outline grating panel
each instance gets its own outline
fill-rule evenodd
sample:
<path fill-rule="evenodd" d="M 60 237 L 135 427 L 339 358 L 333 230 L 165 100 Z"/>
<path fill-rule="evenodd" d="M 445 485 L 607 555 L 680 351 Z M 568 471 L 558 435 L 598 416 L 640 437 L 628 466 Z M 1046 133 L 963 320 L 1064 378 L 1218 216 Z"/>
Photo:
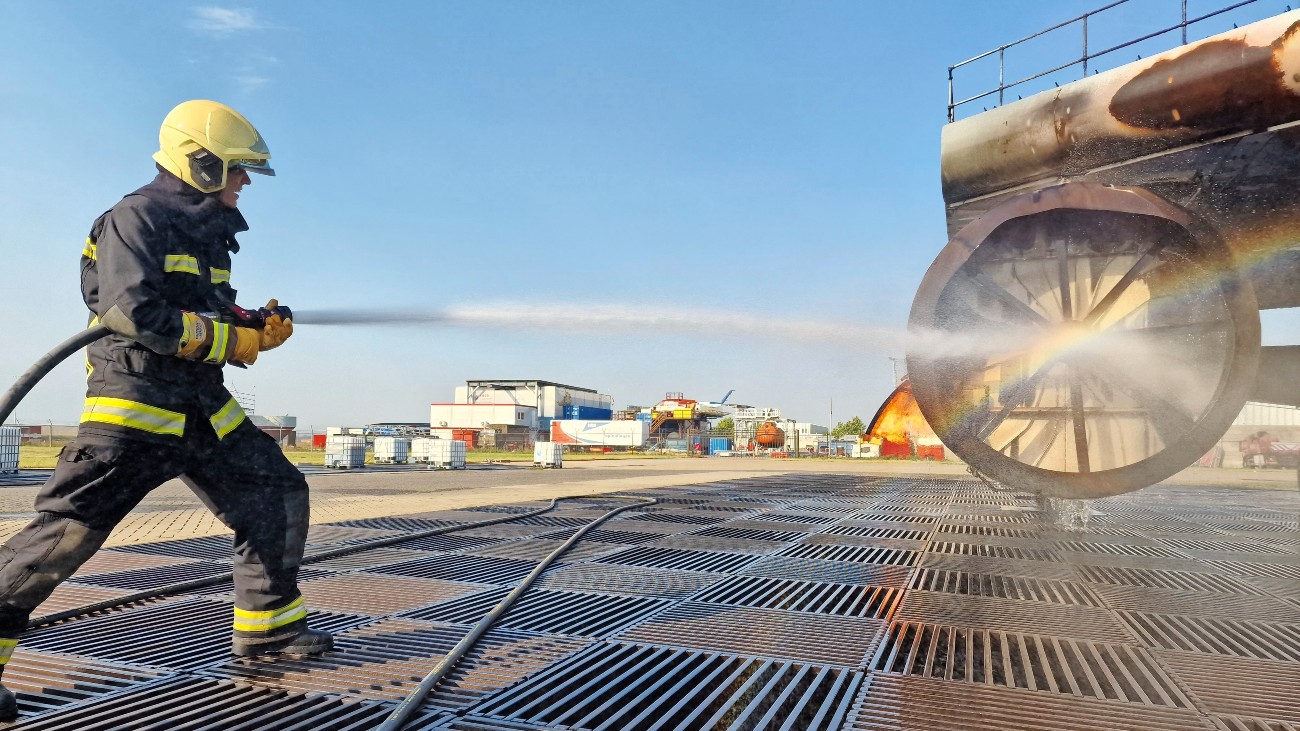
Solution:
<path fill-rule="evenodd" d="M 601 543 L 632 545 L 649 543 L 659 539 L 664 534 L 656 532 L 648 533 L 598 528 L 589 532 L 584 536 L 583 540 Z M 577 532 L 577 529 L 566 529 L 561 531 L 550 532 L 535 536 L 539 539 L 565 540 Z"/>
<path fill-rule="evenodd" d="M 20 647 L 5 668 L 4 685 L 17 695 L 20 714 L 27 717 L 59 707 L 111 693 L 154 678 L 156 673 L 146 669 L 101 662 L 73 655 L 52 654 L 27 650 Z"/>
<path fill-rule="evenodd" d="M 451 552 L 472 549 L 497 544 L 506 539 L 482 536 L 468 535 L 464 532 L 456 532 L 423 537 L 392 544 L 390 548 L 426 551 L 436 551 Z"/>
<path fill-rule="evenodd" d="M 487 701 L 477 712 L 485 715 L 544 724 L 551 727 L 628 731 L 713 729 L 837 729 L 861 680 L 861 674 L 844 670 L 770 660 L 621 644 L 600 644 Z"/>
<path fill-rule="evenodd" d="M 99 586 L 136 590 L 146 590 L 181 582 L 205 578 L 231 572 L 231 565 L 202 561 L 166 566 L 160 566 L 78 578 L 77 583 Z"/>
<path fill-rule="evenodd" d="M 910 579 L 910 568 L 895 565 L 851 563 L 783 556 L 770 556 L 744 568 L 740 573 L 745 575 L 795 579 L 834 583 L 855 584 L 871 584 L 883 586 L 904 587 Z"/>
<path fill-rule="evenodd" d="M 799 532 L 738 528 L 731 527 L 731 523 L 712 527 L 690 534 L 696 536 L 775 542 L 788 542 L 798 540 L 804 537 L 805 533 Z"/>
<path fill-rule="evenodd" d="M 1104 542 L 1076 541 L 1057 541 L 1056 545 L 1064 552 L 1085 553 L 1131 556 L 1141 556 L 1171 558 L 1187 558 L 1186 554 L 1161 546 L 1128 544 L 1108 541 Z"/>
<path fill-rule="evenodd" d="M 842 516 L 835 515 L 821 515 L 802 513 L 791 513 L 769 512 L 754 516 L 750 520 L 757 521 L 794 524 L 814 528 L 821 525 L 827 525 L 840 521 Z"/>
<path fill-rule="evenodd" d="M 466 551 L 470 555 L 517 559 L 540 562 L 562 545 L 563 540 L 524 539 L 499 543 Z M 606 544 L 588 540 L 584 539 L 564 552 L 557 560 L 557 564 L 577 563 L 625 549 L 626 545 Z"/>
<path fill-rule="evenodd" d="M 683 550 L 767 554 L 784 547 L 785 542 L 753 540 L 742 538 L 727 538 L 694 534 L 677 534 L 665 537 L 653 544 L 656 547 Z"/>
<path fill-rule="evenodd" d="M 529 574 L 538 563 L 530 561 L 450 554 L 442 554 L 364 570 L 369 572 L 475 583 L 500 584 L 514 584 Z"/>
<path fill-rule="evenodd" d="M 923 515 L 908 515 L 877 513 L 858 514 L 853 520 L 843 523 L 847 525 L 858 525 L 883 522 L 889 524 L 929 525 L 938 522 L 940 518 Z"/>
<path fill-rule="evenodd" d="M 886 564 L 900 566 L 910 566 L 916 563 L 920 554 L 914 551 L 901 550 L 868 546 L 840 546 L 811 544 L 805 543 L 793 545 L 781 551 L 778 555 L 790 557 L 840 562 Z"/>
<path fill-rule="evenodd" d="M 626 565 L 676 569 L 690 571 L 719 572 L 732 572 L 754 561 L 756 557 L 752 555 L 689 551 L 649 547 L 630 548 L 612 556 L 597 559 L 597 563 L 611 563 Z"/>
<path fill-rule="evenodd" d="M 433 579 L 421 579 L 365 573 L 354 573 L 342 575 L 333 575 L 300 583 L 300 589 L 309 608 L 382 616 L 483 591 L 492 585 L 456 582 Z"/>
<path fill-rule="evenodd" d="M 961 572 L 920 569 L 911 587 L 919 590 L 977 596 L 1100 607 L 1105 606 L 1101 598 L 1082 584 L 1065 581 Z"/>
<path fill-rule="evenodd" d="M 428 519 L 404 517 L 386 517 L 341 521 L 324 525 L 372 529 L 405 532 L 416 532 L 456 525 L 479 520 L 500 517 L 495 515 L 491 515 L 476 519 L 467 518 L 462 520 L 452 519 Z"/>
<path fill-rule="evenodd" d="M 873 527 L 849 525 L 835 525 L 827 529 L 825 533 L 817 537 L 822 537 L 831 535 L 854 536 L 865 538 L 876 538 L 921 541 L 926 540 L 930 535 L 929 531 L 923 531 L 903 528 L 885 527 Z"/>
<path fill-rule="evenodd" d="M 337 697 L 289 694 L 283 691 L 195 677 L 176 677 L 144 685 L 138 689 L 114 695 L 93 704 L 77 706 L 22 725 L 23 731 L 121 731 L 126 728 L 135 731 L 357 731 L 373 727 L 389 713 L 389 706 L 370 703 L 345 701 Z"/>
<path fill-rule="evenodd" d="M 1173 589 L 1097 584 L 1093 587 L 1114 609 L 1167 614 L 1184 614 L 1235 619 L 1300 623 L 1300 608 L 1274 597 L 1236 594 L 1200 592 Z"/>
<path fill-rule="evenodd" d="M 1054 551 L 1043 548 L 1039 549 L 986 543 L 975 544 L 940 541 L 931 541 L 929 548 L 930 553 L 991 558 L 1038 561 L 1056 561 L 1060 558 Z"/>
<path fill-rule="evenodd" d="M 738 606 L 776 609 L 842 616 L 890 619 L 902 598 L 902 590 L 894 588 L 809 582 L 758 577 L 737 576 L 725 579 L 692 597 L 692 601 Z"/>
<path fill-rule="evenodd" d="M 109 549 L 99 551 L 83 564 L 72 577 L 76 580 L 99 574 L 114 573 L 137 569 L 193 563 L 194 559 L 158 555 L 125 553 Z"/>
<path fill-rule="evenodd" d="M 1300 664 L 1226 656 L 1208 657 L 1202 654 L 1157 650 L 1156 654 L 1165 667 L 1189 689 L 1204 709 L 1211 713 L 1279 719 L 1300 720 Z"/>
<path fill-rule="evenodd" d="M 854 731 L 902 731 L 965 729 L 992 731 L 1203 731 L 1205 727 L 1198 712 L 1184 709 L 1143 706 L 1059 694 L 1041 693 L 1021 689 L 948 682 L 929 678 L 877 675 L 870 678 L 870 685 L 855 704 L 844 727 Z"/>
<path fill-rule="evenodd" d="M 507 540 L 522 537 L 533 537 L 556 532 L 553 527 L 505 523 L 501 524 L 471 528 L 456 531 L 455 536 L 475 536 Z"/>
<path fill-rule="evenodd" d="M 151 603 L 142 607 L 110 611 L 103 614 L 35 629 L 22 638 L 23 647 L 51 652 L 66 652 L 113 661 L 182 669 L 205 667 L 228 657 L 230 650 L 233 605 L 229 602 L 192 598 Z M 372 618 L 325 612 L 310 611 L 309 620 L 312 627 L 333 631 L 371 621 Z"/>
<path fill-rule="evenodd" d="M 589 563 L 548 571 L 535 586 L 551 589 L 562 589 L 643 596 L 661 596 L 671 598 L 684 598 L 722 579 L 721 575 L 708 573 L 642 568 L 630 569 L 626 567 L 609 564 Z"/>
<path fill-rule="evenodd" d="M 1194 552 L 1238 552 L 1247 553 L 1278 554 L 1285 553 L 1282 550 L 1259 543 L 1242 541 L 1206 540 L 1187 540 L 1162 538 L 1157 540 L 1162 544 L 1185 551 Z"/>
<path fill-rule="evenodd" d="M 860 667 L 871 648 L 883 622 L 873 619 L 822 615 L 765 609 L 687 602 L 670 608 L 644 623 L 622 633 L 619 639 L 630 641 L 739 654 L 758 655 L 800 661 Z"/>
<path fill-rule="evenodd" d="M 621 527 L 621 523 L 629 523 L 638 520 L 642 522 L 661 523 L 683 523 L 691 525 L 713 525 L 725 522 L 726 518 L 721 515 L 700 515 L 678 514 L 674 512 L 636 512 L 638 513 L 613 519 L 610 523 Z"/>
<path fill-rule="evenodd" d="M 222 535 L 115 547 L 111 550 L 119 552 L 203 559 L 230 560 L 233 555 L 233 534 Z"/>
<path fill-rule="evenodd" d="M 954 625 L 963 627 L 1077 638 L 1099 642 L 1132 642 L 1132 637 L 1107 609 L 1077 605 L 1068 605 L 911 590 L 897 615 L 898 620 L 937 625 Z"/>
<path fill-rule="evenodd" d="M 1039 533 L 1036 529 L 1022 528 L 1012 528 L 997 526 L 975 525 L 943 525 L 936 529 L 935 540 L 950 540 L 948 536 L 969 536 L 1015 538 L 1034 538 L 1039 537 Z"/>
<path fill-rule="evenodd" d="M 1057 693 L 1167 707 L 1194 708 L 1191 702 L 1145 650 L 1135 647 L 1015 633 L 896 621 L 890 625 L 871 665 L 874 670 L 887 673 Z"/>
<path fill-rule="evenodd" d="M 1245 621 L 1212 617 L 1201 617 L 1133 612 L 1117 612 L 1118 616 L 1132 628 L 1134 632 L 1150 646 L 1173 650 L 1185 650 L 1217 655 L 1233 655 L 1296 662 L 1300 661 L 1300 625 Z"/>
<path fill-rule="evenodd" d="M 1210 719 L 1216 729 L 1220 731 L 1300 731 L 1300 722 L 1294 723 L 1289 722 L 1237 716 L 1218 716 Z"/>
<path fill-rule="evenodd" d="M 398 535 L 399 531 L 360 528 L 323 524 L 316 524 L 309 527 L 307 542 L 311 544 L 351 543 L 362 541 L 373 540 Z"/>
<path fill-rule="evenodd" d="M 335 570 L 344 570 L 369 567 L 406 561 L 431 555 L 427 552 L 398 549 L 387 547 L 380 547 L 363 551 L 353 554 L 310 564 L 314 569 Z"/>
<path fill-rule="evenodd" d="M 204 671 L 243 682 L 303 692 L 333 693 L 392 701 L 399 700 L 415 688 L 433 665 L 450 651 L 466 632 L 465 627 L 451 627 L 395 618 L 338 634 L 335 651 L 318 657 L 283 657 L 272 659 L 233 659 L 224 666 Z M 485 696 L 510 685 L 585 646 L 588 642 L 553 636 L 541 636 L 495 628 L 482 637 L 423 704 L 423 708 L 455 710 L 472 706 Z"/>
<path fill-rule="evenodd" d="M 1287 579 L 1300 581 L 1300 565 L 1237 560 L 1209 560 L 1204 563 L 1212 570 L 1216 570 L 1239 576 L 1248 577 Z"/>
<path fill-rule="evenodd" d="M 533 590 L 522 597 L 494 626 L 532 632 L 593 637 L 605 637 L 629 625 L 643 620 L 667 606 L 670 600 L 645 597 L 607 595 L 541 590 Z M 505 588 L 460 598 L 404 613 L 409 618 L 457 624 L 472 625 L 489 612 L 509 593 Z"/>
<path fill-rule="evenodd" d="M 1077 570 L 1082 578 L 1090 582 L 1143 587 L 1160 588 L 1235 594 L 1262 594 L 1260 590 L 1243 581 L 1230 577 L 1204 573 L 1117 567 L 1077 566 Z"/>
<path fill-rule="evenodd" d="M 930 553 L 923 557 L 921 565 L 927 569 L 987 574 L 1003 574 L 1019 577 L 1026 577 L 1051 580 L 1071 580 L 1076 578 L 1074 571 L 1069 565 L 1053 562 L 993 558 L 980 556 L 949 555 Z"/>
<path fill-rule="evenodd" d="M 99 602 L 124 596 L 128 593 L 118 589 L 91 587 L 69 581 L 60 584 L 48 598 L 32 613 L 32 617 L 39 617 L 82 607 Z"/>
<path fill-rule="evenodd" d="M 749 530 L 766 531 L 776 531 L 787 533 L 807 534 L 813 532 L 820 532 L 826 526 L 811 524 L 805 524 L 785 523 L 773 521 L 761 521 L 753 519 L 742 519 L 729 521 L 720 527 Z"/>

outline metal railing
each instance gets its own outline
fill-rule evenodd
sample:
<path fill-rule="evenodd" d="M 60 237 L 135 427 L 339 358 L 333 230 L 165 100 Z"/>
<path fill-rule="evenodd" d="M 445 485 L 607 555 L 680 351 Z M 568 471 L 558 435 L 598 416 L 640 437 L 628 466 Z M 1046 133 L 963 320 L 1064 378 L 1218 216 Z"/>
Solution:
<path fill-rule="evenodd" d="M 1244 0 L 1194 18 L 1188 18 L 1188 0 L 1180 0 L 1181 19 L 1179 23 L 1157 30 L 1137 38 L 1097 51 L 1089 52 L 1089 18 L 1132 1 L 1118 0 L 1102 7 L 1058 24 L 948 67 L 948 122 L 956 121 L 956 108 L 996 94 L 999 107 L 1004 103 L 1006 91 L 1057 72 L 1076 66 L 1082 66 L 1081 78 L 1086 77 L 1092 60 L 1173 31 L 1181 31 L 1181 42 L 1185 45 L 1188 41 L 1188 28 L 1192 25 L 1254 3 L 1259 0 Z M 1005 55 L 1008 50 L 1049 33 L 1076 24 L 1081 26 L 1081 56 L 1043 71 L 1009 83 L 1005 79 Z M 996 54 L 998 58 L 998 84 L 996 88 L 956 101 L 954 87 L 954 70 L 990 57 Z"/>

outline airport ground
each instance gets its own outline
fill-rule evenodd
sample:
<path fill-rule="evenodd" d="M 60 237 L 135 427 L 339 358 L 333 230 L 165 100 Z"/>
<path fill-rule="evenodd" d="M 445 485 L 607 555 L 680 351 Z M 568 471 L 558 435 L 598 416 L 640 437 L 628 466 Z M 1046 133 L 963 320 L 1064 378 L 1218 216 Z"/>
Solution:
<path fill-rule="evenodd" d="M 902 460 L 801 459 L 790 461 L 759 458 L 669 458 L 625 456 L 618 458 L 567 460 L 563 469 L 537 469 L 526 461 L 471 464 L 464 470 L 429 470 L 420 465 L 372 466 L 357 470 L 329 470 L 311 465 L 301 465 L 312 488 L 312 524 L 317 524 L 547 499 L 793 473 L 850 474 L 869 476 L 930 477 L 969 477 L 961 463 Z M 106 545 L 117 546 L 217 535 L 228 532 L 183 484 L 175 480 L 157 489 L 116 529 Z M 1161 484 L 1248 489 L 1297 490 L 1296 471 L 1275 469 L 1254 470 L 1191 467 Z M 47 471 L 27 470 L 19 484 L 0 489 L 0 541 L 14 534 L 32 518 L 32 501 Z"/>

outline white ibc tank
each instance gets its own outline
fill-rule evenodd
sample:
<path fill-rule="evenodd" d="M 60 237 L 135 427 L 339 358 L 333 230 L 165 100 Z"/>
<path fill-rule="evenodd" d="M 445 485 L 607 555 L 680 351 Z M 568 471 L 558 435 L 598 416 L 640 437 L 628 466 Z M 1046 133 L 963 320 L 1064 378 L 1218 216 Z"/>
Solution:
<path fill-rule="evenodd" d="M 374 441 L 374 463 L 379 464 L 406 464 L 410 458 L 411 444 L 411 439 L 395 437 L 376 437 Z"/>
<path fill-rule="evenodd" d="M 324 465 L 329 468 L 356 468 L 364 466 L 366 445 L 364 437 L 347 435 L 336 435 L 327 438 Z"/>
<path fill-rule="evenodd" d="M 563 445 L 553 442 L 536 442 L 534 449 L 534 466 L 539 466 L 545 468 L 563 468 Z"/>
<path fill-rule="evenodd" d="M 19 461 L 20 429 L 16 427 L 0 427 L 0 473 L 17 472 Z"/>
<path fill-rule="evenodd" d="M 428 462 L 431 467 L 439 469 L 465 469 L 467 449 L 466 442 L 459 440 L 433 439 L 429 448 L 430 452 Z"/>
<path fill-rule="evenodd" d="M 411 440 L 410 459 L 411 463 L 428 463 L 433 449 L 431 445 L 433 442 L 442 441 L 428 437 L 418 437 Z"/>

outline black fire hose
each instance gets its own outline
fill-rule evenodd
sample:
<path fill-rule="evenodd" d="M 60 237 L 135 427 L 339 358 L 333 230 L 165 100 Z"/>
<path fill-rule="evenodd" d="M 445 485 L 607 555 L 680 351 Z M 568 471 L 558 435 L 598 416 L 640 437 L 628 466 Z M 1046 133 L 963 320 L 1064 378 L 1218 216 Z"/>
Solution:
<path fill-rule="evenodd" d="M 36 384 L 56 366 L 74 352 L 109 334 L 110 330 L 102 324 L 96 324 L 77 334 L 60 344 L 37 361 L 0 397 L 0 425 L 5 422 L 19 403 Z"/>
<path fill-rule="evenodd" d="M 423 700 L 440 680 L 447 675 L 490 627 L 498 619 L 514 604 L 559 556 L 575 544 L 587 533 L 614 515 L 629 509 L 657 504 L 657 499 L 631 496 L 606 496 L 638 501 L 610 511 L 583 527 L 546 557 L 458 642 L 456 646 L 441 659 L 414 690 L 403 699 L 386 719 L 375 731 L 400 731 L 405 722 L 418 708 Z"/>

